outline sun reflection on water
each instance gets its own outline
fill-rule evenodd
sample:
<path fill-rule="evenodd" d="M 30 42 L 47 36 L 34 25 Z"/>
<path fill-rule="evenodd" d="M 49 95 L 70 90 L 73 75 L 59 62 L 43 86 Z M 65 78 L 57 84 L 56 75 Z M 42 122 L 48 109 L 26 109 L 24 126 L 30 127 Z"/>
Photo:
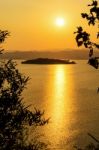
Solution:
<path fill-rule="evenodd" d="M 53 101 L 52 105 L 53 103 L 52 111 L 53 109 L 53 117 L 56 123 L 59 123 L 60 121 L 61 119 L 61 122 L 64 115 L 64 113 L 65 107 L 64 109 L 65 105 L 66 91 L 66 90 L 65 86 L 69 86 L 66 84 L 68 84 L 67 80 L 68 81 L 65 70 L 64 71 L 64 66 L 60 65 L 58 65 L 57 67 L 56 65 L 55 72 L 54 80 L 53 85 L 54 83 L 53 88 L 53 94 L 54 92 L 52 100 Z"/>
<path fill-rule="evenodd" d="M 64 92 L 65 84 L 67 83 L 64 83 L 68 81 L 65 80 L 66 77 L 64 69 L 64 66 L 58 65 L 60 66 L 56 66 L 54 79 L 54 83 L 52 84 L 54 84 L 53 89 L 54 93 L 53 98 L 53 112 L 54 110 L 53 115 L 55 116 L 53 116 L 56 121 L 59 121 L 61 119 L 64 109 L 64 105 L 65 99 L 64 101 L 64 96 L 65 92 L 64 94 L 65 90 Z"/>
<path fill-rule="evenodd" d="M 53 125 L 52 126 L 51 128 L 50 126 L 50 132 L 54 134 L 55 139 L 53 139 L 53 141 L 55 140 L 57 144 L 58 142 L 59 144 L 59 142 L 63 135 L 64 136 L 63 134 L 67 134 L 66 133 L 64 130 L 67 121 L 67 124 L 69 124 L 69 117 L 68 115 L 67 114 L 70 108 L 71 102 L 69 101 L 71 93 L 70 91 L 72 80 L 69 75 L 68 70 L 69 72 L 70 68 L 66 67 L 63 65 L 56 65 L 58 66 L 54 66 L 54 68 L 53 73 L 54 73 L 51 79 L 49 79 L 49 87 L 53 88 L 50 90 L 52 93 L 51 92 L 52 97 L 50 97 L 50 104 L 49 108 L 50 106 L 51 121 Z M 68 118 L 66 118 L 67 116 L 68 116 Z M 47 90 L 49 91 L 49 89 Z"/>

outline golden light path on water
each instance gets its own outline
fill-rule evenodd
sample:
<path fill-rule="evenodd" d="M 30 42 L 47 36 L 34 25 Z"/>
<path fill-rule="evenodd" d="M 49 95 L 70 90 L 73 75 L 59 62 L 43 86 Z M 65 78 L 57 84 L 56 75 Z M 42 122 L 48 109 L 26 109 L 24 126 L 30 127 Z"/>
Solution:
<path fill-rule="evenodd" d="M 73 109 L 71 108 L 72 104 L 72 100 L 69 99 L 72 97 L 72 93 L 71 88 L 73 89 L 73 82 L 69 75 L 68 71 L 71 71 L 70 68 L 66 67 L 63 65 L 56 65 L 54 68 L 53 73 L 54 71 L 54 75 L 50 78 L 48 83 L 49 87 L 47 90 L 48 93 L 47 94 L 51 93 L 52 96 L 51 96 L 49 101 L 51 101 L 48 107 L 49 107 L 49 111 L 51 116 L 51 123 L 49 123 L 50 129 L 49 127 L 49 132 L 47 129 L 47 133 L 53 135 L 53 142 L 58 143 L 61 141 L 63 136 L 70 133 L 64 131 L 65 126 L 67 123 L 67 129 L 70 123 L 71 116 L 69 116 L 69 112 Z"/>
<path fill-rule="evenodd" d="M 62 119 L 64 108 L 65 104 L 63 103 L 65 103 L 65 99 L 63 99 L 65 93 L 64 92 L 65 84 L 64 83 L 66 79 L 66 83 L 67 82 L 64 70 L 65 69 L 61 66 L 56 66 L 55 74 L 54 79 L 54 88 L 53 86 L 54 90 L 54 94 L 55 92 L 53 99 L 53 116 L 56 121 L 60 120 L 61 119 Z"/>

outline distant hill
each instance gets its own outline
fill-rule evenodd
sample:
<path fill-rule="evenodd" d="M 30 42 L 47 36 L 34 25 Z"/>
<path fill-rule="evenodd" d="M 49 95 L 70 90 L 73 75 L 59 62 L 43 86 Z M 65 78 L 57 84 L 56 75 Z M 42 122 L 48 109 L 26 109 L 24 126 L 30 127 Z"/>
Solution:
<path fill-rule="evenodd" d="M 70 59 L 74 60 L 79 59 L 88 59 L 88 50 L 65 50 L 61 51 L 20 51 L 6 52 L 2 55 L 0 55 L 0 58 L 5 59 L 26 59 L 24 60 L 29 59 L 35 59 L 39 57 L 42 58 L 49 58 L 64 59 Z M 95 55 L 98 56 L 99 56 L 99 51 L 95 51 Z"/>

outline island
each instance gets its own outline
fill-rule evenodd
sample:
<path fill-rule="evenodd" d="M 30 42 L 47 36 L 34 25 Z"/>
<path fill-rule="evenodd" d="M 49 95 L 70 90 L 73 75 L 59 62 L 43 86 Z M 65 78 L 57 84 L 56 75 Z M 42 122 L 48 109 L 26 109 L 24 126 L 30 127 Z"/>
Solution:
<path fill-rule="evenodd" d="M 20 62 L 23 64 L 76 64 L 75 61 L 72 61 L 63 59 L 59 59 L 45 58 L 35 58 L 37 59 L 33 59 Z"/>

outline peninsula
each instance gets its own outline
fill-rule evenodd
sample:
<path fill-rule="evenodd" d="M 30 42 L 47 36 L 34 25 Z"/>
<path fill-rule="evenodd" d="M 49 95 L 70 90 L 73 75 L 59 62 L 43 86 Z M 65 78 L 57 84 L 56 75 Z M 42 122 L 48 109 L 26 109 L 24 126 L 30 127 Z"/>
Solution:
<path fill-rule="evenodd" d="M 62 59 L 57 59 L 43 58 L 38 58 L 30 60 L 22 61 L 22 64 L 77 64 L 73 61 Z"/>

